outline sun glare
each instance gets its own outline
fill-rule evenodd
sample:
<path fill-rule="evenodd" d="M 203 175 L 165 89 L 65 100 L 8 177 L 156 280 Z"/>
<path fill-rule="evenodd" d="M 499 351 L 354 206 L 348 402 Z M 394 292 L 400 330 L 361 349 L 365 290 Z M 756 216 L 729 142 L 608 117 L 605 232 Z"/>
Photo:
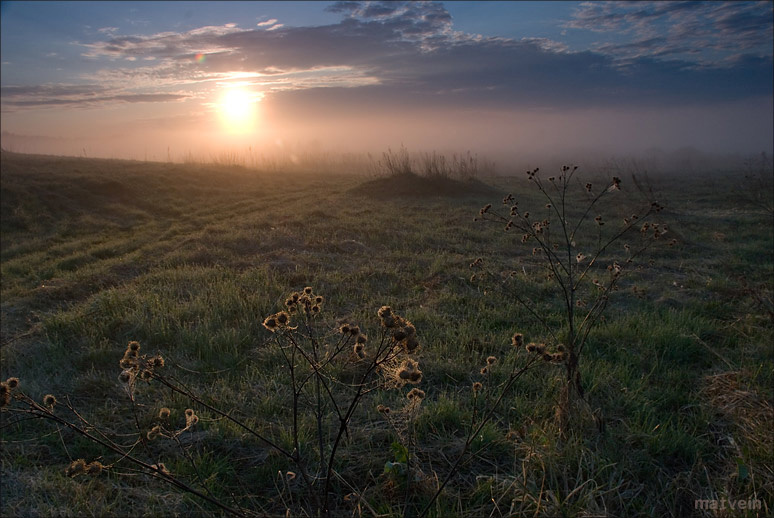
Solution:
<path fill-rule="evenodd" d="M 219 107 L 222 119 L 226 127 L 230 132 L 239 133 L 245 133 L 254 129 L 255 121 L 255 100 L 249 91 L 239 87 L 230 87 L 224 92 L 221 98 Z"/>

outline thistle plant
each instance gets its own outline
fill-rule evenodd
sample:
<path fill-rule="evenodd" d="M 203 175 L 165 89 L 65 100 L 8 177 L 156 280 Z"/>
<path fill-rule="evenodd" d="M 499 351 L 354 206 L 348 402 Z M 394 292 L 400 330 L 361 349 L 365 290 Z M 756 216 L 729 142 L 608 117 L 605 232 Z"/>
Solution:
<path fill-rule="evenodd" d="M 548 344 L 533 344 L 527 347 L 564 367 L 564 381 L 557 410 L 562 435 L 566 435 L 578 403 L 585 397 L 581 376 L 580 363 L 591 332 L 599 323 L 624 273 L 631 268 L 647 249 L 657 241 L 663 241 L 668 229 L 666 225 L 653 222 L 647 219 L 663 209 L 656 201 L 650 201 L 634 212 L 612 218 L 606 207 L 619 202 L 622 181 L 617 176 L 601 186 L 582 181 L 576 176 L 577 166 L 563 166 L 558 174 L 544 178 L 538 168 L 527 172 L 527 178 L 542 198 L 543 208 L 527 210 L 509 193 L 502 201 L 503 209 L 499 210 L 488 204 L 480 210 L 476 219 L 500 224 L 505 232 L 513 234 L 521 246 L 529 248 L 539 267 L 539 275 L 548 282 L 561 305 L 562 325 L 558 329 L 519 286 L 510 290 L 511 299 L 526 310 L 544 328 Z M 507 275 L 502 285 L 512 289 L 521 276 L 526 283 L 535 280 L 526 277 L 526 261 Z M 486 267 L 483 258 L 478 258 L 471 265 L 474 280 L 494 276 Z"/>
<path fill-rule="evenodd" d="M 406 399 L 417 409 L 425 394 L 419 387 L 424 375 L 414 355 L 420 348 L 414 325 L 387 306 L 378 309 L 379 326 L 371 340 L 357 324 L 345 323 L 332 328 L 324 316 L 324 297 L 307 288 L 288 297 L 282 310 L 263 319 L 263 326 L 272 333 L 269 345 L 280 353 L 290 393 L 290 411 L 279 432 L 272 432 L 239 416 L 239 409 L 222 409 L 217 402 L 196 392 L 174 376 L 165 373 L 169 363 L 160 355 L 143 354 L 139 341 L 129 342 L 120 360 L 118 381 L 131 406 L 134 433 L 113 434 L 82 416 L 68 399 L 48 394 L 39 402 L 21 391 L 19 378 L 10 378 L 0 384 L 0 406 L 4 414 L 16 416 L 8 426 L 30 419 L 44 419 L 54 423 L 60 434 L 67 429 L 101 447 L 106 453 L 97 460 L 73 459 L 65 471 L 68 476 L 97 475 L 106 472 L 122 475 L 146 474 L 205 500 L 228 514 L 236 516 L 266 515 L 265 509 L 245 509 L 235 496 L 232 502 L 225 502 L 210 492 L 186 443 L 192 442 L 191 433 L 203 421 L 226 420 L 285 460 L 289 468 L 283 477 L 282 500 L 287 493 L 291 501 L 290 481 L 298 477 L 305 489 L 297 501 L 297 509 L 286 509 L 287 513 L 302 512 L 310 516 L 330 516 L 336 509 L 334 481 L 337 455 L 344 447 L 356 412 L 365 397 L 376 390 L 394 390 L 410 386 Z M 139 401 L 147 392 L 140 387 L 153 382 L 188 401 L 190 408 L 180 411 L 165 405 L 148 416 L 148 404 Z M 169 447 L 156 446 L 161 440 L 170 442 L 194 475 L 186 479 L 167 466 L 172 465 Z M 283 433 L 291 438 L 289 448 L 283 441 Z"/>

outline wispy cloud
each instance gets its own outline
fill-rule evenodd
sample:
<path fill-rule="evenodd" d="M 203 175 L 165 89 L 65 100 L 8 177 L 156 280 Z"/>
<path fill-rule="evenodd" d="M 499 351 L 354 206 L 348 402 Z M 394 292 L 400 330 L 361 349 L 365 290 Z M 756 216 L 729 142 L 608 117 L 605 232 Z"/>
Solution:
<path fill-rule="evenodd" d="M 95 106 L 108 103 L 153 103 L 177 101 L 183 100 L 189 96 L 183 93 L 141 93 L 119 92 L 103 86 L 92 84 L 77 85 L 65 84 L 53 84 L 49 85 L 25 86 L 7 86 L 0 89 L 3 111 L 8 111 L 17 108 L 63 106 L 80 107 Z"/>
<path fill-rule="evenodd" d="M 747 53 L 763 56 L 771 56 L 772 44 L 772 3 L 768 1 L 751 2 L 641 1 L 611 1 L 607 2 L 582 2 L 565 27 L 603 33 L 629 34 L 636 40 L 628 44 L 599 44 L 595 50 L 620 60 L 649 56 L 659 58 L 678 55 L 687 61 L 704 66 L 715 66 L 724 64 L 728 60 Z"/>

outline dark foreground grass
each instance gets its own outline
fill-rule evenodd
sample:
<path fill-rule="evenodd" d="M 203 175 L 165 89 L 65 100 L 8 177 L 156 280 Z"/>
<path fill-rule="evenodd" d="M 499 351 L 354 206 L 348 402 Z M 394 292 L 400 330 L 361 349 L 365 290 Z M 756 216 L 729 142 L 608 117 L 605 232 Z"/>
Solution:
<path fill-rule="evenodd" d="M 369 193 L 358 192 L 359 178 L 269 175 L 242 169 L 28 156 L 3 153 L 1 175 L 2 379 L 17 375 L 25 392 L 39 400 L 47 393 L 66 396 L 92 421 L 117 434 L 132 433 L 134 424 L 118 375 L 118 362 L 128 341 L 138 339 L 146 352 L 163 354 L 169 370 L 222 409 L 235 411 L 285 445 L 290 439 L 284 423 L 287 395 L 280 357 L 267 346 L 270 335 L 260 322 L 281 308 L 285 295 L 309 285 L 326 297 L 325 310 L 333 326 L 339 320 L 358 322 L 374 335 L 377 308 L 388 304 L 414 323 L 422 344 L 420 358 L 427 396 L 416 420 L 417 468 L 427 476 L 417 484 L 413 500 L 420 508 L 462 447 L 471 413 L 471 387 L 488 355 L 506 358 L 514 330 L 535 341 L 544 338 L 537 324 L 499 288 L 470 282 L 470 261 L 481 256 L 496 268 L 520 272 L 519 284 L 548 315 L 559 312 L 548 285 L 534 276 L 530 249 L 498 227 L 472 221 L 481 206 L 502 196 L 483 192 L 451 197 L 390 192 L 390 182 Z M 653 266 L 636 272 L 620 285 L 603 325 L 592 334 L 582 368 L 587 398 L 596 418 L 566 441 L 559 441 L 554 416 L 561 372 L 549 366 L 525 374 L 430 512 L 434 516 L 767 516 L 774 507 L 772 301 L 772 215 L 751 202 L 735 175 L 658 178 L 651 182 L 678 247 L 653 251 Z M 218 509 L 143 476 L 66 477 L 65 468 L 73 458 L 97 458 L 107 452 L 40 421 L 13 422 L 2 413 L 2 515 L 216 515 Z M 199 427 L 186 440 L 205 487 L 219 498 L 274 516 L 295 508 L 302 487 L 287 483 L 288 463 L 226 421 L 202 411 Z M 383 391 L 364 404 L 338 461 L 337 509 L 344 515 L 402 515 L 406 498 L 400 479 L 384 469 L 395 457 L 394 436 L 375 405 L 396 405 L 402 394 Z M 150 384 L 139 398 L 148 417 L 166 405 L 181 414 L 188 402 Z M 760 500 L 761 511 L 697 510 L 697 499 L 730 502 Z M 524 207 L 533 199 L 525 178 L 493 180 L 501 194 L 512 192 Z M 170 471 L 195 478 L 186 459 L 158 447 Z M 624 176 L 622 207 L 642 194 Z"/>

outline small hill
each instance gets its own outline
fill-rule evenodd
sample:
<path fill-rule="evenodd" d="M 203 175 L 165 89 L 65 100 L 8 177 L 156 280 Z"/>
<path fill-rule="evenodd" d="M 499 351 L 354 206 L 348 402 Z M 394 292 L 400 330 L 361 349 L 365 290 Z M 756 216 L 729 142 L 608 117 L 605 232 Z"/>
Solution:
<path fill-rule="evenodd" d="M 396 197 L 430 197 L 434 196 L 453 197 L 459 197 L 475 195 L 490 195 L 498 192 L 495 188 L 475 179 L 457 180 L 444 176 L 421 176 L 414 173 L 401 173 L 366 181 L 352 188 L 349 192 L 369 197 L 391 198 Z"/>

